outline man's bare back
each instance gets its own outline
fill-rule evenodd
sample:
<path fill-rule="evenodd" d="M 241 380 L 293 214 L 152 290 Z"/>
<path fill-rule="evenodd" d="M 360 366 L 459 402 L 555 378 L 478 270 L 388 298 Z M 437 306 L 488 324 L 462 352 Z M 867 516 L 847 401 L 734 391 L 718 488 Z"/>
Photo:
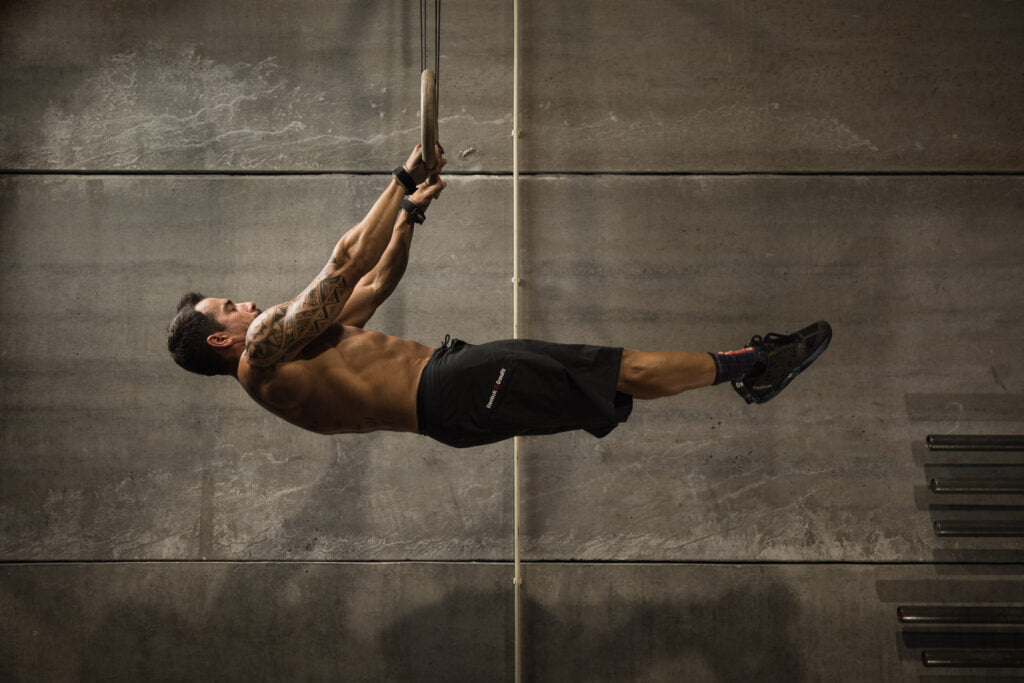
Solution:
<path fill-rule="evenodd" d="M 321 434 L 362 433 L 382 430 L 417 432 L 416 396 L 420 376 L 434 349 L 415 342 L 356 327 L 338 324 L 331 326 L 304 348 L 297 359 L 268 368 L 252 367 L 246 354 L 240 359 L 237 378 L 251 397 L 269 411 L 298 426 Z"/>

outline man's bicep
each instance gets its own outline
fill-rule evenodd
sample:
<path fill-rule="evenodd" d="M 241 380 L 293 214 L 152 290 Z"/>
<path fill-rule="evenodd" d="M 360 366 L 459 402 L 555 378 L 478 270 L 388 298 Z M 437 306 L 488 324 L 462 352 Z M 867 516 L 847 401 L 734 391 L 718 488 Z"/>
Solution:
<path fill-rule="evenodd" d="M 293 359 L 306 346 L 337 320 L 352 293 L 345 270 L 336 270 L 329 266 L 293 301 L 272 307 L 256 318 L 247 335 L 246 350 L 251 365 L 266 366 Z"/>

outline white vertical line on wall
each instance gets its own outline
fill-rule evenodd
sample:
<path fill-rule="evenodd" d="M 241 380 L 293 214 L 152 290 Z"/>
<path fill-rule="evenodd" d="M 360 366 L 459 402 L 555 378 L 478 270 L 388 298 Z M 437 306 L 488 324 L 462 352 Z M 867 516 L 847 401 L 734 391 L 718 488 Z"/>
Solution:
<path fill-rule="evenodd" d="M 520 91 L 519 82 L 520 60 L 519 45 L 519 0 L 513 0 L 513 128 L 512 132 L 513 148 L 513 338 L 520 338 L 520 247 L 519 243 L 521 226 L 520 205 L 519 149 L 520 130 L 519 125 L 519 99 Z M 515 681 L 521 683 L 522 677 L 522 647 L 521 600 L 522 583 L 520 549 L 520 452 L 521 438 L 515 437 L 513 441 L 514 477 L 514 579 L 514 637 Z"/>

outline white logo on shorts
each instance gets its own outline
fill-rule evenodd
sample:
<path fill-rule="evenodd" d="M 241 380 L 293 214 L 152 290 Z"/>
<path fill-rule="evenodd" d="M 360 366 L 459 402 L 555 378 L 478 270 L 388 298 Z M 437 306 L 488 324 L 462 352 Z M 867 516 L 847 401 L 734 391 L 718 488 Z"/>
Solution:
<path fill-rule="evenodd" d="M 491 409 L 493 405 L 506 373 L 506 369 L 502 367 L 493 386 L 489 401 L 486 406 L 487 409 Z"/>

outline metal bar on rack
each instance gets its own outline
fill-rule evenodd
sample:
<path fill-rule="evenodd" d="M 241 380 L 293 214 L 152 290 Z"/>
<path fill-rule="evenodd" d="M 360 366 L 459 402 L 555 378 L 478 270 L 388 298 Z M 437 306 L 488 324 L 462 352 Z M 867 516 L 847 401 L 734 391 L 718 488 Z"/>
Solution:
<path fill-rule="evenodd" d="M 958 479 L 934 478 L 930 481 L 930 488 L 932 492 L 940 494 L 1024 494 L 1024 480 L 1020 479 L 1005 480 L 995 479 Z"/>
<path fill-rule="evenodd" d="M 937 537 L 1024 537 L 1024 521 L 1010 521 L 1006 520 L 992 521 L 969 521 L 948 520 L 944 521 L 936 521 L 933 526 Z"/>
<path fill-rule="evenodd" d="M 926 442 L 928 449 L 934 451 L 1015 451 L 1019 450 L 1024 451 L 1024 435 L 927 435 Z"/>
<path fill-rule="evenodd" d="M 927 667 L 991 668 L 998 667 L 1024 667 L 1024 649 L 992 650 L 957 650 L 927 650 L 922 653 L 923 664 Z"/>
<path fill-rule="evenodd" d="M 898 621 L 905 624 L 937 625 L 942 624 L 1024 624 L 1024 607 L 1006 606 L 981 606 L 943 605 L 941 606 L 901 606 L 897 608 Z"/>

